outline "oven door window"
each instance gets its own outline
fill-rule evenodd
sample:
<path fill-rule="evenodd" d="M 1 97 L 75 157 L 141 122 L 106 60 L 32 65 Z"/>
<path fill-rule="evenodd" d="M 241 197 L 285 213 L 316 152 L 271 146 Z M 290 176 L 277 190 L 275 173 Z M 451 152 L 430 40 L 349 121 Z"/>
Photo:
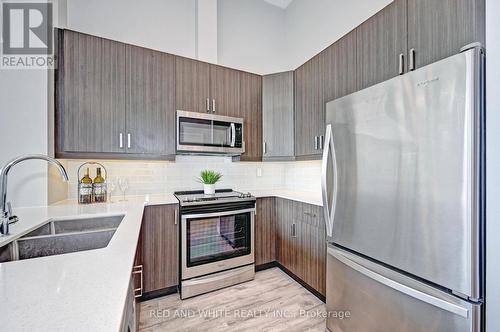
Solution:
<path fill-rule="evenodd" d="M 187 266 L 191 267 L 235 257 L 247 255 L 251 253 L 251 214 L 251 212 L 234 215 L 207 218 L 187 219 Z"/>

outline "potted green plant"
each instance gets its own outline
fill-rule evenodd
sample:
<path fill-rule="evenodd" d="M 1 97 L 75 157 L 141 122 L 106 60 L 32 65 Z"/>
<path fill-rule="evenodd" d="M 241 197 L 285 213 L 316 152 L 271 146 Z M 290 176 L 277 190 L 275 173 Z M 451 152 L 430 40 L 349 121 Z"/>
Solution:
<path fill-rule="evenodd" d="M 205 170 L 201 171 L 200 176 L 197 180 L 204 185 L 204 193 L 207 195 L 214 195 L 215 193 L 215 185 L 222 177 L 223 176 L 219 173 L 211 170 Z"/>

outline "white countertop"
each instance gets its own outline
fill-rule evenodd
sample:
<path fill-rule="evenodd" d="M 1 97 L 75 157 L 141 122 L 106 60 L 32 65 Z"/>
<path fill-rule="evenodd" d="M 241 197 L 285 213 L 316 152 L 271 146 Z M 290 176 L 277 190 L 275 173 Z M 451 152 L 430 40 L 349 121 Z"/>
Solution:
<path fill-rule="evenodd" d="M 66 200 L 47 207 L 19 208 L 14 211 L 20 221 L 10 226 L 11 236 L 0 236 L 0 246 L 5 244 L 35 229 L 52 219 L 72 217 L 87 217 L 124 214 L 124 218 L 107 247 L 101 249 L 9 262 L 0 264 L 0 293 L 1 331 L 118 331 L 120 327 L 141 225 L 144 205 L 178 204 L 177 199 L 171 193 L 162 195 L 128 196 L 124 203 L 118 197 L 114 197 L 112 202 L 79 206 L 75 200 Z M 257 197 L 279 197 L 321 206 L 321 194 L 317 193 L 283 190 L 255 190 L 250 192 Z"/>
<path fill-rule="evenodd" d="M 126 202 L 87 205 L 65 204 L 55 206 L 15 209 L 15 213 L 21 218 L 18 223 L 11 225 L 11 236 L 0 237 L 0 245 L 24 234 L 51 219 L 76 216 L 88 216 L 125 214 L 125 216 L 107 247 L 101 249 L 9 262 L 0 264 L 0 310 L 2 319 L 0 327 L 1 331 L 119 331 L 125 302 L 143 214 L 144 202 L 140 200 L 130 200 Z"/>
<path fill-rule="evenodd" d="M 273 189 L 269 190 L 256 190 L 250 191 L 254 196 L 258 198 L 267 197 L 278 197 L 291 200 L 298 201 L 305 203 L 319 206 L 323 206 L 321 192 L 316 192 L 296 191 L 281 189 Z M 240 191 L 247 192 L 242 190 Z"/>

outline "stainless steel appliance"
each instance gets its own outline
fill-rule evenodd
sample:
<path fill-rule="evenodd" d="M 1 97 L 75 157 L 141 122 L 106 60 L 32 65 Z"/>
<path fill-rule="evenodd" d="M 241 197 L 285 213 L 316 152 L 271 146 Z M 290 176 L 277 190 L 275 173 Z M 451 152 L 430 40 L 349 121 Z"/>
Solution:
<path fill-rule="evenodd" d="M 182 111 L 177 110 L 177 153 L 200 154 L 212 154 L 239 155 L 245 152 L 245 144 L 243 140 L 243 119 L 212 114 Z"/>
<path fill-rule="evenodd" d="M 254 228 L 255 206 L 256 199 L 250 194 L 246 194 L 229 190 L 217 190 L 215 195 L 204 195 L 202 191 L 179 192 L 175 193 L 180 203 L 181 227 L 181 298 L 183 299 L 253 279 L 255 274 L 254 257 Z"/>
<path fill-rule="evenodd" d="M 322 170 L 322 189 L 328 240 L 327 279 L 327 328 L 333 331 L 480 331 L 482 327 L 482 314 L 484 303 L 484 85 L 484 51 L 476 46 L 459 54 L 326 104 L 327 125 Z M 348 319 L 344 313 L 340 316 L 336 311 L 350 311 Z"/>

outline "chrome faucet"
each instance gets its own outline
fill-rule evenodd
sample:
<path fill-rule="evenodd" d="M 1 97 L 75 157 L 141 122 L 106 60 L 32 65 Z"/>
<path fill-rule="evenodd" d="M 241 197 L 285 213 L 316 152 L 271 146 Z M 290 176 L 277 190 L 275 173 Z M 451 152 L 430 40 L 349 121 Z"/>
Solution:
<path fill-rule="evenodd" d="M 5 235 L 9 234 L 9 224 L 16 222 L 18 218 L 12 214 L 11 204 L 7 200 L 7 184 L 8 174 L 11 168 L 15 165 L 23 161 L 36 159 L 40 160 L 44 160 L 57 166 L 62 177 L 63 177 L 64 181 L 68 181 L 68 177 L 67 173 L 65 169 L 60 162 L 50 157 L 44 155 L 38 154 L 33 154 L 31 155 L 23 155 L 13 159 L 7 163 L 1 168 L 0 173 L 0 233 Z"/>

